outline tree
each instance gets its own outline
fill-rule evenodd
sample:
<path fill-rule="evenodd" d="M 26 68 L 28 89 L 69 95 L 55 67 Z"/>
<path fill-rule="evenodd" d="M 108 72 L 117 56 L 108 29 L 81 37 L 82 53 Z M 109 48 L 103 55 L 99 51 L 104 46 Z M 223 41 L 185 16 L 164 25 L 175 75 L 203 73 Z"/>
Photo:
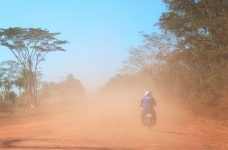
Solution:
<path fill-rule="evenodd" d="M 61 82 L 58 84 L 62 87 L 60 89 L 66 92 L 63 93 L 67 93 L 71 95 L 80 96 L 85 96 L 85 90 L 83 86 L 80 81 L 81 80 L 76 79 L 73 75 L 74 74 L 68 74 L 65 79 Z"/>
<path fill-rule="evenodd" d="M 19 77 L 17 78 L 15 82 L 15 86 L 18 87 L 19 93 L 19 95 L 21 95 L 21 91 L 23 88 L 26 92 L 28 88 L 27 87 L 26 80 L 25 76 L 26 78 L 25 74 L 25 70 L 22 70 Z"/>
<path fill-rule="evenodd" d="M 6 97 L 10 95 L 9 94 L 12 89 L 13 85 L 15 85 L 15 81 L 19 78 L 21 70 L 20 66 L 19 68 L 18 66 L 20 65 L 16 62 L 11 60 L 9 61 L 5 61 L 0 63 L 0 86 L 2 99 L 3 101 L 9 98 Z"/>
<path fill-rule="evenodd" d="M 55 102 L 65 102 L 67 103 L 71 101 L 72 102 L 74 102 L 76 100 L 83 100 L 86 96 L 85 89 L 81 83 L 80 80 L 76 79 L 72 74 L 68 74 L 62 81 L 58 82 L 54 82 L 46 83 L 48 82 L 43 82 L 42 86 L 39 91 L 39 96 L 45 99 L 50 99 L 50 97 L 58 97 L 58 100 Z"/>
<path fill-rule="evenodd" d="M 194 95 L 199 95 L 205 93 L 211 96 L 210 100 L 208 100 L 208 104 L 215 105 L 224 93 L 224 87 L 226 86 L 228 79 L 227 79 L 228 51 L 228 5 L 222 0 L 163 0 L 168 9 L 160 18 L 160 28 L 167 32 L 175 35 L 178 40 L 178 50 L 176 50 L 169 56 L 170 60 L 175 60 L 182 63 L 178 68 L 181 69 L 185 68 L 185 69 L 189 75 L 188 89 Z"/>
<path fill-rule="evenodd" d="M 59 40 L 56 36 L 60 34 L 61 33 L 52 33 L 45 29 L 37 28 L 26 28 L 14 27 L 16 28 L 0 29 L 0 44 L 9 48 L 9 49 L 14 55 L 25 71 L 25 77 L 29 93 L 29 95 L 32 105 L 36 104 L 37 102 L 37 77 L 38 65 L 44 60 L 46 56 L 49 52 L 58 51 L 66 51 L 60 46 L 67 43 L 67 41 L 61 40 Z"/>
<path fill-rule="evenodd" d="M 134 48 L 131 48 L 129 52 L 129 57 L 124 63 L 124 65 L 123 72 L 140 73 L 142 73 L 147 76 L 154 80 L 158 79 L 158 73 L 160 68 L 161 70 L 161 66 L 167 61 L 164 60 L 166 55 L 168 54 L 176 48 L 176 39 L 172 36 L 168 34 L 162 34 L 152 33 L 150 34 L 142 34 L 143 38 L 144 39 L 143 44 L 138 47 Z"/>

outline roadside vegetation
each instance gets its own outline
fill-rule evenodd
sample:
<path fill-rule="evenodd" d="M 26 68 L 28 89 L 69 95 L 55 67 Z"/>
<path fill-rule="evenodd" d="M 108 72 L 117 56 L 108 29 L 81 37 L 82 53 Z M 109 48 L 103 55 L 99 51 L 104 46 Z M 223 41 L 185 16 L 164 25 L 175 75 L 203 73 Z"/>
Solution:
<path fill-rule="evenodd" d="M 129 89 L 126 85 L 125 81 L 131 80 L 130 84 L 134 86 L 133 84 L 136 83 L 135 87 L 145 85 L 146 88 L 158 91 L 163 95 L 169 96 L 168 101 L 174 101 L 178 99 L 179 102 L 183 103 L 185 107 L 200 116 L 227 120 L 228 118 L 228 60 L 228 5 L 222 0 L 189 0 L 185 1 L 173 0 L 165 0 L 164 2 L 167 7 L 167 11 L 163 13 L 157 25 L 162 29 L 163 33 L 142 33 L 143 43 L 137 47 L 134 47 L 129 50 L 129 58 L 124 62 L 124 66 L 120 74 L 111 79 L 106 88 L 117 87 L 123 87 L 125 84 L 125 90 Z M 148 82 L 141 82 L 142 78 Z"/>

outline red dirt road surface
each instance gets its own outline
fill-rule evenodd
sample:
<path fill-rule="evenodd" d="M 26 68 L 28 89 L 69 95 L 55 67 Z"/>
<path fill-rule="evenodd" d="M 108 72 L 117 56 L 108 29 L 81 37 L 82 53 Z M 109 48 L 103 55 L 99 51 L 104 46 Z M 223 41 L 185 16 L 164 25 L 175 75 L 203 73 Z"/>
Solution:
<path fill-rule="evenodd" d="M 55 149 L 78 150 L 228 150 L 228 128 L 212 121 L 204 121 L 197 119 L 175 106 L 160 103 L 156 108 L 157 116 L 157 124 L 150 130 L 144 126 L 141 125 L 139 116 L 140 114 L 140 109 L 137 103 L 133 102 L 119 103 L 105 102 L 107 103 L 97 102 L 90 102 L 82 104 L 73 105 L 65 109 L 60 110 L 53 113 L 48 113 L 44 115 L 20 119 L 15 119 L 1 120 L 0 129 L 0 149 L 21 150 L 50 150 Z"/>

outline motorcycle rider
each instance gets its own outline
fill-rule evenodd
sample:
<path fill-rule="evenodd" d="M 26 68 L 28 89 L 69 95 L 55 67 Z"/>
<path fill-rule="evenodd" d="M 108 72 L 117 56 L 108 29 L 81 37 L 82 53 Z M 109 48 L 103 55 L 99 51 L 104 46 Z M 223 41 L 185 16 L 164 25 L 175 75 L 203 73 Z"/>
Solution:
<path fill-rule="evenodd" d="M 144 96 L 141 100 L 140 107 L 142 107 L 141 114 L 141 121 L 144 126 L 146 123 L 146 114 L 150 113 L 150 115 L 151 113 L 155 124 L 156 117 L 155 119 L 156 116 L 154 108 L 155 105 L 156 107 L 156 102 L 153 96 L 152 95 L 151 91 L 146 91 Z"/>

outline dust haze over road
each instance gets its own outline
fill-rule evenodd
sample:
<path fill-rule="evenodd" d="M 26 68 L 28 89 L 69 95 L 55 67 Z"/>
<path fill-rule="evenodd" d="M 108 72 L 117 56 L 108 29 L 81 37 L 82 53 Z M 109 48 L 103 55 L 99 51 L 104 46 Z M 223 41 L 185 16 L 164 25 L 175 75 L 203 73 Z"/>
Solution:
<path fill-rule="evenodd" d="M 141 150 L 174 149 L 176 150 L 191 149 L 195 150 L 200 149 L 206 150 L 219 149 L 227 149 L 228 145 L 225 139 L 228 139 L 228 133 L 226 128 L 215 123 L 200 120 L 194 117 L 177 104 L 169 101 L 167 97 L 162 96 L 157 93 L 153 93 L 159 105 L 156 107 L 157 117 L 157 123 L 150 131 L 145 127 L 141 125 L 139 116 L 140 114 L 139 102 L 142 95 L 142 90 L 136 91 L 122 92 L 111 93 L 111 92 L 99 95 L 92 96 L 83 100 L 75 100 L 74 97 L 69 98 L 75 103 L 65 104 L 61 103 L 61 107 L 53 104 L 48 106 L 49 108 L 41 115 L 35 115 L 35 117 L 19 118 L 13 118 L 5 121 L 0 127 L 0 149 L 13 149 L 17 150 L 26 149 L 44 149 L 95 150 Z"/>

